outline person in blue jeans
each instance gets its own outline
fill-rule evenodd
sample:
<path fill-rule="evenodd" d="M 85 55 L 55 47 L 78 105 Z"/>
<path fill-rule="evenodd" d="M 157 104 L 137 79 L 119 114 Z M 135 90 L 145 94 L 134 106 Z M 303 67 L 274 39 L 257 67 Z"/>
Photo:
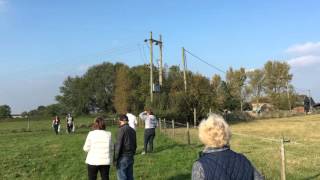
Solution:
<path fill-rule="evenodd" d="M 136 139 L 136 131 L 128 125 L 128 117 L 125 115 L 120 115 L 119 122 L 119 128 L 117 137 L 117 141 L 115 145 L 115 156 L 114 161 L 116 165 L 117 171 L 117 176 L 118 180 L 132 180 L 134 179 L 133 174 L 134 154 L 135 156 L 137 146 Z"/>

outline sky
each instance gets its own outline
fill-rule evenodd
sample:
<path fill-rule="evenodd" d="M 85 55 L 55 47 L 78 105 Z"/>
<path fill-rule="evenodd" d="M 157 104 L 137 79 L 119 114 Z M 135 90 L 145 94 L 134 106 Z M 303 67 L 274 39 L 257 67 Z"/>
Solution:
<path fill-rule="evenodd" d="M 144 43 L 144 39 L 148 38 L 151 30 L 156 40 L 162 34 L 164 62 L 169 65 L 181 65 L 181 51 L 182 47 L 223 70 L 242 67 L 249 69 L 261 68 L 267 60 L 278 60 L 285 61 L 290 64 L 293 77 L 292 83 L 298 93 L 307 93 L 307 89 L 311 89 L 311 94 L 316 101 L 320 101 L 320 89 L 318 76 L 320 72 L 320 25 L 318 21 L 320 17 L 320 1 L 314 0 L 297 1 L 289 0 L 280 1 L 276 0 L 262 1 L 251 0 L 241 1 L 224 1 L 210 0 L 196 1 L 177 0 L 149 1 L 97 0 L 93 1 L 83 0 L 30 0 L 26 1 L 16 0 L 0 0 L 0 104 L 7 104 L 11 106 L 13 114 L 37 108 L 40 105 L 46 105 L 55 103 L 55 96 L 59 94 L 59 88 L 67 76 L 81 75 L 91 66 L 105 61 L 114 62 L 122 62 L 132 66 L 148 63 L 149 59 L 149 46 Z M 190 70 L 201 73 L 208 77 L 221 73 L 192 57 L 187 55 L 187 65 Z M 155 62 L 159 57 L 157 45 L 154 47 Z"/>

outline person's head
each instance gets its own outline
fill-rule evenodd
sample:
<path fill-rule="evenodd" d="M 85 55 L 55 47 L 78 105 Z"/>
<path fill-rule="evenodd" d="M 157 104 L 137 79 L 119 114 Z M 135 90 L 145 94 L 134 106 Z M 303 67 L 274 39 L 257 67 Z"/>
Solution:
<path fill-rule="evenodd" d="M 208 118 L 201 121 L 199 125 L 199 138 L 202 143 L 207 147 L 211 147 L 218 148 L 225 146 L 229 146 L 229 144 L 231 136 L 231 132 L 229 126 L 225 121 L 222 116 L 215 114 L 210 114 Z"/>
<path fill-rule="evenodd" d="M 97 130 L 105 130 L 106 128 L 106 126 L 103 118 L 102 117 L 99 117 L 95 118 L 92 128 L 92 129 Z"/>
<path fill-rule="evenodd" d="M 128 118 L 125 114 L 121 114 L 119 117 L 119 125 L 121 126 L 128 123 Z"/>
<path fill-rule="evenodd" d="M 148 115 L 153 115 L 153 113 L 151 109 L 147 109 L 146 111 Z"/>

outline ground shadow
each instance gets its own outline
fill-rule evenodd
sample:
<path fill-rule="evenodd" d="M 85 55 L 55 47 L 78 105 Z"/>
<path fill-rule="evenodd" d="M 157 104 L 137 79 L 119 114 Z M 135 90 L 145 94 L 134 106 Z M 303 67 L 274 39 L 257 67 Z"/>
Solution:
<path fill-rule="evenodd" d="M 157 153 L 165 150 L 170 149 L 177 147 L 179 147 L 183 148 L 187 147 L 187 145 L 181 144 L 172 144 L 168 145 L 165 145 L 157 147 L 154 151 L 154 153 Z"/>
<path fill-rule="evenodd" d="M 191 179 L 191 174 L 178 174 L 178 175 L 170 177 L 170 178 L 167 179 L 169 180 L 186 180 Z"/>
<path fill-rule="evenodd" d="M 305 178 L 301 179 L 304 180 L 309 180 L 318 179 L 320 177 L 320 173 L 316 174 L 312 176 Z"/>

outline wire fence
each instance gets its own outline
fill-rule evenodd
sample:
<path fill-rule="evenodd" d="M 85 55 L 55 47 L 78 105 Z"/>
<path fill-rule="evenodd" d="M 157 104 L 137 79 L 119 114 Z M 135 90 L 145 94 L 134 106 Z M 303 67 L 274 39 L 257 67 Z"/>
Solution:
<path fill-rule="evenodd" d="M 158 120 L 159 124 L 158 123 L 160 133 L 180 143 L 191 145 L 200 145 L 201 143 L 198 138 L 198 128 L 195 126 L 190 127 L 189 122 L 185 123 L 177 122 L 174 120 L 168 120 L 163 118 Z M 278 153 L 278 155 L 274 155 L 274 161 L 279 161 L 280 175 L 282 180 L 286 179 L 286 144 L 294 145 L 298 145 L 305 146 L 305 144 L 287 139 L 283 137 L 278 139 L 276 138 L 264 137 L 255 135 L 239 133 L 234 131 L 232 134 L 239 137 L 247 139 L 254 139 L 257 141 L 263 141 L 271 143 L 268 145 L 270 148 L 263 147 L 263 151 L 266 151 L 270 153 Z"/>

